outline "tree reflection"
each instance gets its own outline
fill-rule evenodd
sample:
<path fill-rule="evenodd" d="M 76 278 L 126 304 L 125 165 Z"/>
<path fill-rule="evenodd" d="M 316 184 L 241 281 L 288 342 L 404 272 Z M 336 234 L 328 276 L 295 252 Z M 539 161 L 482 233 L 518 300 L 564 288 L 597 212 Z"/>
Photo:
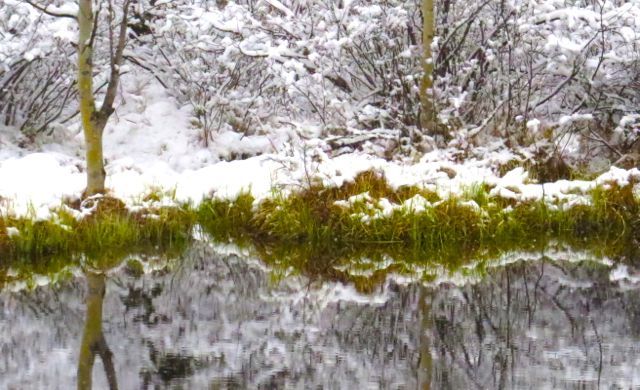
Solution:
<path fill-rule="evenodd" d="M 433 360 L 431 350 L 430 336 L 432 327 L 431 305 L 433 298 L 433 290 L 425 288 L 419 288 L 419 314 L 420 322 L 418 354 L 419 354 L 418 379 L 418 388 L 424 390 L 430 390 L 433 371 Z"/>
<path fill-rule="evenodd" d="M 102 328 L 102 313 L 104 296 L 106 291 L 105 282 L 106 277 L 103 273 L 87 272 L 86 277 L 88 286 L 86 304 L 86 316 L 78 363 L 77 378 L 77 388 L 80 390 L 88 390 L 92 388 L 92 374 L 96 356 L 101 358 L 110 389 L 117 389 L 117 379 L 113 359 L 113 355 L 105 339 Z"/>
<path fill-rule="evenodd" d="M 86 265 L 86 281 L 74 279 L 59 287 L 41 287 L 5 296 L 6 346 L 1 356 L 15 367 L 23 367 L 55 349 L 67 351 L 69 345 L 80 346 L 76 377 L 63 353 L 40 365 L 38 375 L 17 369 L 0 373 L 0 388 L 74 387 L 137 388 L 351 388 L 464 389 L 553 388 L 631 388 L 640 383 L 636 371 L 640 330 L 640 272 L 634 260 L 624 265 L 576 253 L 552 255 L 515 253 L 482 267 L 449 271 L 427 262 L 412 262 L 368 253 L 357 258 L 337 257 L 316 250 L 272 256 L 269 268 L 245 256 L 219 255 L 211 245 L 198 246 L 174 267 L 149 262 L 148 273 L 128 271 L 142 267 L 130 259 L 124 268 L 116 261 L 93 261 Z M 103 361 L 96 378 L 91 378 L 97 357 Z M 114 351 L 127 350 L 126 356 L 112 356 L 107 340 Z M 102 329 L 102 316 L 109 324 L 106 339 Z M 86 307 L 77 307 L 84 293 Z"/>
<path fill-rule="evenodd" d="M 496 270 L 477 284 L 458 287 L 439 287 L 433 305 L 433 326 L 434 379 L 440 388 L 494 388 L 499 389 L 528 386 L 586 388 L 605 386 L 602 379 L 617 389 L 620 383 L 632 383 L 634 378 L 624 378 L 625 366 L 636 359 L 634 346 L 638 336 L 629 331 L 637 315 L 632 306 L 639 294 L 634 290 L 621 290 L 617 282 L 611 280 L 611 270 L 608 266 L 595 263 L 576 263 L 551 261 L 544 257 L 538 262 L 518 262 Z"/>

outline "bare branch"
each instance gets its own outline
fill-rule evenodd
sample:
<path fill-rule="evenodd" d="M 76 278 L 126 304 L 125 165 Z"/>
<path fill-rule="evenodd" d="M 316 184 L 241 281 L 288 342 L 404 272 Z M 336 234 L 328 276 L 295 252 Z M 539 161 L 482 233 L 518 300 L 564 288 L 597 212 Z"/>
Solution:
<path fill-rule="evenodd" d="M 94 40 L 97 34 L 97 30 L 98 26 L 99 16 L 102 6 L 101 0 L 98 4 L 97 9 L 94 16 L 93 23 L 93 28 L 91 34 L 90 41 L 88 45 L 89 47 L 93 48 L 93 46 Z"/>
<path fill-rule="evenodd" d="M 44 6 L 44 7 L 38 4 L 31 0 L 21 0 L 38 10 L 50 16 L 57 17 L 66 18 L 70 18 L 76 20 L 78 20 L 77 19 L 76 15 L 67 14 L 63 13 L 59 13 L 48 9 L 48 6 Z"/>
<path fill-rule="evenodd" d="M 119 31 L 118 42 L 116 46 L 115 52 L 111 57 L 111 65 L 110 78 L 105 97 L 100 112 L 101 116 L 105 119 L 113 112 L 113 104 L 115 99 L 120 77 L 120 66 L 122 62 L 124 50 L 126 45 L 127 35 L 127 27 L 129 7 L 131 0 L 126 0 L 123 5 L 122 18 L 120 22 Z"/>

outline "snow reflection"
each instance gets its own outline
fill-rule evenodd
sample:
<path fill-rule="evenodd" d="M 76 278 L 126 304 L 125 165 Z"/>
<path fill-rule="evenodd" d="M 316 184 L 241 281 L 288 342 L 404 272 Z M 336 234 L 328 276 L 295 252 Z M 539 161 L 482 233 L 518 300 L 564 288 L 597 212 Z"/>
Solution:
<path fill-rule="evenodd" d="M 88 272 L 57 283 L 17 291 L 6 286 L 0 294 L 0 388 L 168 388 L 460 388 L 628 388 L 640 385 L 640 373 L 635 369 L 640 363 L 640 292 L 636 268 L 606 259 L 577 259 L 585 256 L 514 254 L 481 273 L 464 270 L 447 277 L 430 278 L 387 275 L 364 293 L 343 281 L 352 268 L 355 278 L 371 273 L 362 269 L 367 260 L 354 261 L 355 267 L 340 266 L 340 283 L 300 272 L 282 276 L 259 261 L 201 244 L 191 249 L 184 260 L 146 267 L 141 275 L 122 265 L 107 273 Z M 389 258 L 382 269 L 394 269 Z"/>

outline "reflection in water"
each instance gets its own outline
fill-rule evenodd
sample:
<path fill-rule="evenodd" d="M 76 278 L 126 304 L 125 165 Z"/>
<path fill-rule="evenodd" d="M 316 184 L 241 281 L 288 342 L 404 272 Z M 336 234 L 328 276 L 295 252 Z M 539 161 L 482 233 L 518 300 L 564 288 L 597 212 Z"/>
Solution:
<path fill-rule="evenodd" d="M 134 388 L 147 389 L 180 388 L 268 388 L 543 389 L 633 388 L 640 385 L 640 297 L 637 274 L 634 268 L 609 264 L 608 260 L 578 262 L 554 260 L 541 255 L 523 262 L 518 254 L 486 272 L 480 280 L 478 272 L 463 268 L 455 274 L 441 275 L 436 283 L 417 282 L 424 274 L 412 279 L 388 276 L 362 294 L 351 286 L 310 275 L 285 276 L 255 260 L 216 253 L 207 247 L 194 247 L 187 258 L 173 269 L 157 264 L 142 275 L 119 271 L 86 274 L 86 286 L 76 279 L 54 286 L 44 286 L 31 291 L 0 291 L 0 332 L 8 342 L 0 345 L 0 388 L 91 388 Z M 357 268 L 338 263 L 340 280 L 379 272 L 361 267 L 364 261 L 357 261 Z M 393 264 L 379 264 L 378 268 L 397 269 Z M 98 356 L 103 368 L 93 370 Z"/>
<path fill-rule="evenodd" d="M 636 331 L 640 296 L 633 277 L 620 278 L 620 267 L 611 268 L 602 264 L 586 263 L 556 262 L 542 259 L 536 262 L 519 262 L 508 266 L 477 284 L 459 288 L 439 289 L 433 304 L 435 368 L 434 385 L 438 388 L 527 388 L 534 385 L 544 388 L 627 388 L 640 385 L 640 375 L 635 369 L 640 361 L 639 337 Z"/>
<path fill-rule="evenodd" d="M 77 380 L 77 388 L 80 390 L 88 390 L 92 389 L 92 377 L 94 364 L 96 355 L 100 357 L 105 371 L 106 377 L 108 381 L 109 389 L 114 390 L 118 388 L 116 374 L 113 362 L 113 355 L 106 342 L 102 329 L 102 323 L 103 301 L 105 293 L 105 275 L 100 273 L 89 272 L 86 274 L 87 284 L 86 313 L 86 317 L 78 361 Z"/>
<path fill-rule="evenodd" d="M 417 381 L 420 389 L 427 390 L 431 389 L 431 379 L 433 375 L 433 366 L 431 349 L 430 336 L 429 330 L 432 329 L 431 320 L 431 308 L 430 308 L 433 297 L 430 290 L 422 288 L 419 290 L 421 294 L 418 301 L 419 305 L 419 311 L 421 319 L 420 323 L 421 327 L 419 332 L 420 341 L 418 346 L 419 354 L 419 361 L 417 375 Z"/>

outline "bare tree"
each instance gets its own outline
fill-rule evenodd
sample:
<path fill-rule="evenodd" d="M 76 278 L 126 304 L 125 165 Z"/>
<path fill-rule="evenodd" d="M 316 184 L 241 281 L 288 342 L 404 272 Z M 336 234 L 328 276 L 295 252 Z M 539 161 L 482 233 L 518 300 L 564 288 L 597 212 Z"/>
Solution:
<path fill-rule="evenodd" d="M 79 0 L 79 8 L 77 16 L 59 12 L 48 5 L 39 4 L 32 0 L 23 0 L 46 15 L 58 17 L 73 18 L 77 20 L 79 31 L 77 48 L 78 58 L 77 81 L 81 119 L 85 140 L 87 171 L 87 185 L 84 196 L 88 196 L 105 192 L 105 183 L 106 173 L 104 167 L 103 144 L 103 132 L 109 118 L 114 111 L 114 103 L 120 79 L 120 66 L 123 61 L 123 55 L 127 40 L 127 32 L 128 14 L 131 0 L 123 0 L 120 4 L 119 21 L 113 0 L 99 0 L 95 11 L 93 0 Z M 102 104 L 97 106 L 93 78 L 95 69 L 94 60 L 94 50 L 98 36 L 103 30 L 106 35 L 109 58 L 109 76 Z M 99 26 L 101 20 L 99 12 L 106 7 L 106 16 L 103 20 L 106 25 L 106 29 Z"/>
<path fill-rule="evenodd" d="M 80 0 L 78 16 L 79 31 L 78 52 L 78 83 L 80 99 L 80 110 L 85 140 L 87 167 L 87 187 L 84 195 L 91 195 L 104 192 L 106 175 L 104 167 L 103 146 L 102 138 L 104 129 L 109 118 L 114 111 L 113 106 L 120 78 L 120 68 L 127 39 L 127 17 L 130 0 L 125 0 L 122 5 L 122 13 L 117 37 L 115 37 L 113 22 L 115 18 L 115 14 L 112 0 L 108 0 L 108 25 L 110 60 L 110 76 L 105 96 L 100 109 L 96 107 L 93 85 L 93 52 L 96 32 L 98 25 L 98 14 L 101 8 L 94 14 L 92 0 Z"/>

